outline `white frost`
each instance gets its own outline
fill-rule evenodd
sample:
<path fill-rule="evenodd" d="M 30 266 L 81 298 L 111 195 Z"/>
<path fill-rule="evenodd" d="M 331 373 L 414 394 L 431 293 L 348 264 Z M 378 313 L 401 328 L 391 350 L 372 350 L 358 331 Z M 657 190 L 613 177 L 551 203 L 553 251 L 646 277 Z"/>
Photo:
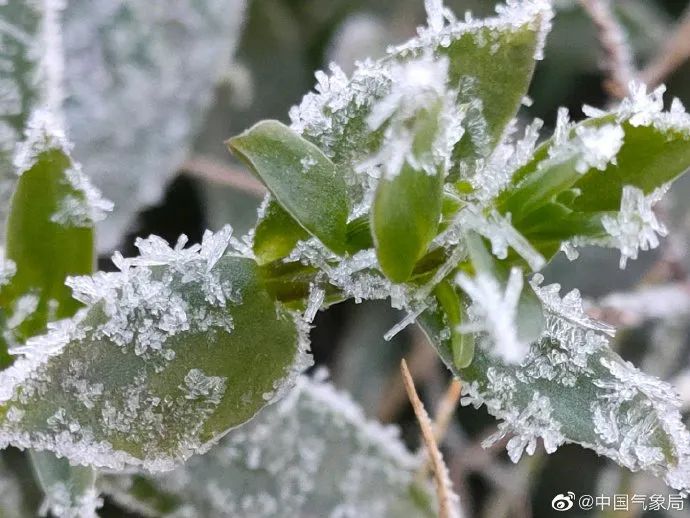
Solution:
<path fill-rule="evenodd" d="M 668 185 L 659 188 L 647 195 L 640 189 L 630 185 L 623 186 L 620 210 L 613 216 L 603 216 L 602 224 L 611 238 L 612 245 L 621 250 L 620 267 L 625 268 L 628 259 L 637 259 L 639 250 L 647 250 L 656 248 L 659 244 L 658 236 L 666 236 L 668 231 L 665 225 L 658 220 L 653 210 L 654 205 L 660 200 L 668 189 Z"/>
<path fill-rule="evenodd" d="M 528 351 L 528 347 L 518 339 L 516 321 L 518 303 L 523 285 L 522 272 L 517 268 L 512 268 L 504 291 L 497 279 L 484 272 L 479 272 L 474 279 L 461 272 L 456 277 L 456 282 L 471 298 L 473 302 L 468 311 L 473 322 L 460 326 L 459 332 L 487 332 L 492 338 L 492 347 L 490 352 L 500 357 L 509 363 L 521 363 Z"/>

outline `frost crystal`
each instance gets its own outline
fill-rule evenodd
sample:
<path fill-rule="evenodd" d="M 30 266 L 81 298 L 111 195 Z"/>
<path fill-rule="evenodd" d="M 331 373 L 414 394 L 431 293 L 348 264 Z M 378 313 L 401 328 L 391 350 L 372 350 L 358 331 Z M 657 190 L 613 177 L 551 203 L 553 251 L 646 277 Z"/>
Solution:
<path fill-rule="evenodd" d="M 45 497 L 40 507 L 39 512 L 39 516 L 48 516 L 49 511 L 54 516 L 61 518 L 98 518 L 96 510 L 103 506 L 103 501 L 95 488 L 91 488 L 80 494 L 76 500 L 74 499 L 70 488 L 63 482 L 58 482 L 45 489 Z"/>
<path fill-rule="evenodd" d="M 101 304 L 108 319 L 94 329 L 95 336 L 107 337 L 122 347 L 133 345 L 136 354 L 145 358 L 157 358 L 171 361 L 175 353 L 163 346 L 169 337 L 193 328 L 202 330 L 219 327 L 230 333 L 233 327 L 232 318 L 225 309 L 226 302 L 240 303 L 239 297 L 231 285 L 212 270 L 215 265 L 229 245 L 232 231 L 229 226 L 215 234 L 208 232 L 204 235 L 201 245 L 194 245 L 185 249 L 186 237 L 182 236 L 174 248 L 157 236 L 137 240 L 135 244 L 140 251 L 140 257 L 125 259 L 117 253 L 113 257 L 113 262 L 121 271 L 117 273 L 107 273 L 99 272 L 90 277 L 69 278 L 67 284 L 74 290 L 74 297 L 88 305 Z M 190 305 L 173 285 L 177 283 L 184 285 L 193 284 L 200 286 L 206 304 Z M 154 268 L 163 265 L 169 267 L 165 270 Z"/>
<path fill-rule="evenodd" d="M 215 405 L 219 403 L 225 391 L 227 378 L 215 376 L 207 376 L 199 369 L 191 369 L 184 378 L 184 386 L 180 388 L 186 392 L 185 398 L 192 400 L 205 400 Z"/>
<path fill-rule="evenodd" d="M 616 164 L 616 157 L 623 144 L 624 134 L 622 127 L 618 125 L 607 124 L 597 128 L 590 128 L 583 126 L 578 126 L 575 131 L 577 143 L 573 144 L 581 149 L 582 155 L 578 160 L 575 167 L 578 172 L 583 173 L 587 172 L 591 168 L 595 168 L 604 171 L 609 164 Z"/>
<path fill-rule="evenodd" d="M 463 131 L 461 124 L 463 117 L 457 107 L 456 99 L 457 93 L 446 88 L 448 80 L 448 58 L 433 59 L 428 56 L 421 59 L 412 61 L 399 65 L 393 65 L 389 72 L 392 84 L 390 93 L 374 105 L 366 121 L 372 131 L 378 130 L 386 123 L 383 145 L 377 154 L 367 160 L 360 167 L 360 171 L 378 165 L 382 168 L 384 178 L 392 178 L 398 175 L 406 163 L 416 170 L 422 171 L 431 176 L 438 174 L 439 166 L 445 172 L 450 165 L 452 150 L 462 135 Z M 411 121 L 425 112 L 439 118 L 439 127 L 435 129 L 430 149 L 420 149 L 415 144 L 416 139 L 415 128 Z M 425 126 L 421 131 L 430 131 Z"/>
<path fill-rule="evenodd" d="M 612 245 L 621 249 L 620 268 L 625 268 L 628 259 L 637 259 L 639 249 L 647 250 L 656 248 L 660 243 L 657 235 L 666 236 L 668 232 L 664 224 L 658 221 L 653 210 L 654 205 L 660 200 L 668 189 L 668 185 L 658 188 L 648 195 L 635 186 L 628 185 L 623 187 L 620 211 L 613 216 L 604 216 L 601 221 L 605 229 L 611 237 Z"/>
<path fill-rule="evenodd" d="M 471 298 L 473 302 L 468 311 L 474 322 L 460 326 L 459 332 L 476 332 L 483 331 L 491 334 L 493 346 L 490 351 L 510 363 L 518 363 L 523 360 L 528 350 L 527 345 L 521 342 L 517 336 L 516 319 L 517 307 L 523 285 L 522 274 L 518 268 L 512 268 L 504 292 L 497 280 L 489 274 L 481 272 L 473 279 L 460 272 L 456 277 L 456 282 Z"/>
<path fill-rule="evenodd" d="M 47 109 L 38 109 L 31 113 L 25 132 L 25 140 L 17 146 L 13 161 L 16 174 L 20 175 L 34 166 L 40 154 L 51 149 L 62 151 L 68 157 L 72 146 L 67 141 L 61 121 L 53 112 Z"/>
<path fill-rule="evenodd" d="M 325 291 L 321 288 L 312 285 L 310 288 L 308 303 L 304 313 L 304 318 L 306 322 L 311 323 L 314 319 L 317 313 L 323 304 L 325 297 Z"/>
<path fill-rule="evenodd" d="M 494 209 L 486 215 L 481 213 L 476 207 L 469 205 L 458 213 L 457 222 L 462 229 L 471 229 L 488 239 L 491 243 L 493 254 L 500 259 L 506 259 L 509 246 L 513 248 L 529 265 L 533 271 L 540 270 L 546 262 L 543 256 L 533 247 L 529 241 L 512 226 L 510 213 L 504 216 Z"/>
<path fill-rule="evenodd" d="M 623 144 L 625 134 L 622 127 L 618 124 L 605 124 L 598 127 L 581 125 L 573 127 L 569 121 L 567 109 L 559 109 L 556 128 L 554 132 L 553 143 L 548 151 L 550 160 L 540 163 L 538 167 L 542 168 L 572 160 L 574 161 L 576 171 L 583 174 L 593 168 L 603 171 L 611 164 L 615 164 L 617 155 Z"/>
<path fill-rule="evenodd" d="M 601 364 L 614 378 L 607 380 L 598 380 L 594 383 L 603 390 L 602 396 L 592 403 L 593 420 L 602 445 L 596 450 L 610 456 L 622 465 L 632 470 L 646 469 L 665 477 L 666 482 L 674 488 L 687 491 L 690 486 L 690 434 L 682 423 L 678 410 L 680 403 L 670 387 L 666 383 L 642 373 L 626 361 L 602 359 Z M 662 449 L 655 437 L 660 432 L 667 434 L 674 443 L 677 464 L 669 468 Z"/>
<path fill-rule="evenodd" d="M 645 84 L 634 81 L 629 84 L 629 94 L 611 113 L 621 122 L 627 121 L 634 127 L 653 127 L 661 131 L 673 131 L 683 133 L 686 137 L 690 136 L 690 116 L 679 99 L 673 99 L 670 110 L 664 112 L 664 101 L 663 97 L 666 90 L 664 85 L 659 86 L 653 91 L 647 94 L 647 88 Z M 586 105 L 583 109 L 586 116 L 595 117 L 606 115 L 607 112 Z"/>
<path fill-rule="evenodd" d="M 56 213 L 51 217 L 51 221 L 67 226 L 80 227 L 89 227 L 98 221 L 102 221 L 113 208 L 113 202 L 102 198 L 100 191 L 92 185 L 87 176 L 83 173 L 79 164 L 74 164 L 72 168 L 68 169 L 65 173 L 69 186 L 76 192 L 61 199 Z"/>
<path fill-rule="evenodd" d="M 508 441 L 507 448 L 510 459 L 514 462 L 518 462 L 525 450 L 530 455 L 534 454 L 538 438 L 542 438 L 546 453 L 552 453 L 566 441 L 560 430 L 560 424 L 553 419 L 550 399 L 535 392 L 530 403 L 519 413 L 514 411 L 504 416 L 504 420 L 499 425 L 499 431 L 485 440 L 482 444 L 486 448 L 509 433 L 515 435 Z"/>
<path fill-rule="evenodd" d="M 541 301 L 546 311 L 554 315 L 562 318 L 575 325 L 611 336 L 615 336 L 615 328 L 609 325 L 591 318 L 586 315 L 584 311 L 582 300 L 579 290 L 575 289 L 566 294 L 562 299 L 559 294 L 561 287 L 558 283 L 542 286 L 544 278 L 541 274 L 535 274 L 531 280 L 530 285 Z"/>
<path fill-rule="evenodd" d="M 534 57 L 538 60 L 543 58 L 543 50 L 546 37 L 550 29 L 550 24 L 553 14 L 551 3 L 547 0 L 527 0 L 523 1 L 509 0 L 504 4 L 500 4 L 496 7 L 497 17 L 480 20 L 474 19 L 469 16 L 463 21 L 459 22 L 446 10 L 440 11 L 439 2 L 430 1 L 426 3 L 429 20 L 429 27 L 422 27 L 418 29 L 418 37 L 402 45 L 392 48 L 391 52 L 404 54 L 438 46 L 445 47 L 449 46 L 452 41 L 464 34 L 475 34 L 478 40 L 484 37 L 483 45 L 492 45 L 494 41 L 484 35 L 499 34 L 503 31 L 520 28 L 528 25 L 537 30 L 539 35 Z M 444 16 L 450 22 L 444 26 L 440 25 Z M 481 32 L 482 29 L 489 29 L 485 32 Z"/>
<path fill-rule="evenodd" d="M 513 142 L 512 132 L 503 139 L 496 147 L 488 159 L 477 159 L 470 181 L 475 191 L 472 195 L 477 197 L 483 205 L 491 201 L 510 183 L 515 172 L 529 161 L 534 151 L 543 122 L 539 119 L 535 119 L 532 123 L 525 128 L 523 138 Z"/>
<path fill-rule="evenodd" d="M 4 249 L 0 246 L 0 287 L 9 284 L 9 283 L 16 273 L 16 266 L 15 262 L 5 257 Z"/>

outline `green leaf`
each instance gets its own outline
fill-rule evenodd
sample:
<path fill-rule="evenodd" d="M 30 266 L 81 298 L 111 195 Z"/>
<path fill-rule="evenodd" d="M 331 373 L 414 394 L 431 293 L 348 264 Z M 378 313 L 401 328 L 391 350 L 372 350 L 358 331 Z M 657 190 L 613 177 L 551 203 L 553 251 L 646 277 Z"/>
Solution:
<path fill-rule="evenodd" d="M 3 387 L 0 426 L 0 442 L 54 452 L 74 462 L 121 469 L 126 464 L 142 465 L 152 470 L 168 469 L 200 450 L 234 426 L 244 423 L 292 382 L 295 372 L 303 368 L 306 339 L 299 317 L 286 311 L 265 289 L 253 260 L 224 252 L 231 236 L 227 229 L 215 235 L 208 233 L 200 247 L 171 249 L 162 239 L 154 237 L 137 243 L 143 255 L 129 260 L 115 256 L 122 273 L 101 274 L 72 281 L 76 295 L 90 307 L 43 337 L 30 341 L 30 351 L 0 375 Z"/>
<path fill-rule="evenodd" d="M 465 368 L 470 365 L 473 359 L 475 345 L 473 336 L 468 333 L 461 333 L 458 329 L 462 324 L 466 317 L 462 301 L 460 296 L 450 282 L 443 281 L 438 284 L 434 290 L 434 294 L 440 305 L 451 333 L 451 339 L 450 343 L 454 365 L 458 369 Z"/>
<path fill-rule="evenodd" d="M 690 464 L 690 457 L 686 446 L 690 437 L 682 422 L 673 389 L 662 381 L 642 373 L 611 350 L 604 332 L 608 328 L 587 318 L 581 310 L 579 294 L 570 293 L 561 303 L 557 297 L 558 286 L 540 288 L 547 324 L 543 337 L 532 344 L 529 355 L 519 366 L 506 364 L 487 353 L 487 337 L 481 337 L 473 363 L 466 369 L 457 369 L 453 364 L 452 347 L 441 311 L 428 311 L 421 316 L 420 323 L 432 344 L 448 367 L 462 382 L 468 397 L 464 404 L 484 405 L 491 414 L 502 420 L 496 438 L 507 434 L 515 436 L 508 442 L 508 452 L 516 463 L 525 448 L 531 454 L 539 436 L 543 439 L 547 452 L 551 453 L 562 443 L 576 443 L 608 457 L 634 471 L 642 469 L 662 478 L 675 489 L 688 488 L 683 472 Z"/>
<path fill-rule="evenodd" d="M 646 124 L 632 125 L 629 114 L 620 124 L 613 113 L 587 120 L 569 129 L 570 141 L 565 144 L 571 146 L 570 152 L 562 152 L 564 144 L 558 144 L 553 138 L 536 149 L 533 159 L 515 174 L 512 187 L 499 197 L 499 209 L 505 213 L 510 212 L 514 226 L 539 248 L 541 241 L 566 240 L 576 236 L 599 237 L 603 234 L 602 217 L 620 209 L 623 188 L 628 185 L 637 187 L 647 194 L 675 179 L 690 167 L 690 125 L 683 126 L 682 122 L 661 124 L 654 121 L 672 115 L 665 113 L 650 113 L 651 120 Z M 590 165 L 582 172 L 577 170 L 588 150 L 576 137 L 578 132 L 605 127 L 619 127 L 622 132 L 622 144 L 615 156 L 602 170 Z"/>
<path fill-rule="evenodd" d="M 283 258 L 289 254 L 299 240 L 303 240 L 309 237 L 308 233 L 272 198 L 267 205 L 255 228 L 253 250 L 258 264 L 262 265 Z"/>
<path fill-rule="evenodd" d="M 9 283 L 0 288 L 0 310 L 12 325 L 3 331 L 3 340 L 13 346 L 22 345 L 30 337 L 45 331 L 49 321 L 71 317 L 82 304 L 72 298 L 71 291 L 65 284 L 67 276 L 92 273 L 95 261 L 93 218 L 98 208 L 91 203 L 106 203 L 93 197 L 96 193 L 67 153 L 65 142 L 49 127 L 50 118 L 38 119 L 36 114 L 29 124 L 28 138 L 22 149 L 26 160 L 13 196 L 7 226 L 7 258 L 13 262 L 16 271 Z M 29 452 L 32 464 L 46 496 L 45 508 L 57 516 L 95 516 L 94 511 L 97 506 L 97 495 L 94 490 L 95 472 L 90 468 L 72 467 L 67 460 L 57 458 L 50 452 Z M 7 356 L 6 367 L 15 359 Z M 45 125 L 33 127 L 38 121 Z"/>
<path fill-rule="evenodd" d="M 505 129 L 517 112 L 530 84 L 538 55 L 543 44 L 544 31 L 550 22 L 551 14 L 548 10 L 536 10 L 519 24 L 501 23 L 489 23 L 485 26 L 465 31 L 446 47 L 440 46 L 439 53 L 450 58 L 449 80 L 451 85 L 459 85 L 458 103 L 469 105 L 465 134 L 454 150 L 454 159 L 462 159 L 488 156 L 502 137 Z"/>
<path fill-rule="evenodd" d="M 634 126 L 627 122 L 622 125 L 625 134 L 623 146 L 617 155 L 615 164 L 609 164 L 605 171 L 591 170 L 577 179 L 573 186 L 582 193 L 569 205 L 573 210 L 582 212 L 603 211 L 616 211 L 620 208 L 622 191 L 624 185 L 631 185 L 639 188 L 647 194 L 675 179 L 690 168 L 690 130 L 681 131 L 672 129 L 664 130 L 651 126 Z"/>
<path fill-rule="evenodd" d="M 71 297 L 71 291 L 64 283 L 68 276 L 92 273 L 95 261 L 93 222 L 89 219 L 90 209 L 86 193 L 76 177 L 82 173 L 75 170 L 71 159 L 59 144 L 39 152 L 28 169 L 21 174 L 12 199 L 7 228 L 6 256 L 15 263 L 16 272 L 9 283 L 0 288 L 0 307 L 12 325 L 3 334 L 7 345 L 14 346 L 22 344 L 30 337 L 44 331 L 48 322 L 72 316 L 81 304 Z"/>
<path fill-rule="evenodd" d="M 443 178 L 442 171 L 432 176 L 421 170 L 416 170 L 407 163 L 397 176 L 391 179 L 381 179 L 378 185 L 371 213 L 372 221 L 371 225 L 378 259 L 383 271 L 392 281 L 400 283 L 409 279 L 416 263 L 425 253 L 438 228 L 441 208 Z"/>
<path fill-rule="evenodd" d="M 263 411 L 247 425 L 232 431 L 206 455 L 193 458 L 173 472 L 154 475 L 108 476 L 103 479 L 103 490 L 123 507 L 152 516 L 172 516 L 182 508 L 194 510 L 195 515 L 212 517 L 332 516 L 342 509 L 355 516 L 418 517 L 434 516 L 429 503 L 432 498 L 428 488 L 414 484 L 414 473 L 419 464 L 390 429 L 366 420 L 361 409 L 348 398 L 324 382 L 301 378 L 292 392 L 281 401 Z"/>
<path fill-rule="evenodd" d="M 337 254 L 345 251 L 348 198 L 345 181 L 331 161 L 313 144 L 304 139 L 286 126 L 276 121 L 263 121 L 238 136 L 227 141 L 228 147 L 251 168 L 265 184 L 283 208 L 303 227 Z"/>

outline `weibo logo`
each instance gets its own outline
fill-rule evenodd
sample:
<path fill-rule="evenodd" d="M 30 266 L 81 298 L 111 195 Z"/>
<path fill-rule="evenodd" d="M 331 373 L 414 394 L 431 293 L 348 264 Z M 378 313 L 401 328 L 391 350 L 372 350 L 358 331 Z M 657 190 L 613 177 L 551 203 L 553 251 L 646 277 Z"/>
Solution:
<path fill-rule="evenodd" d="M 557 511 L 568 511 L 573 507 L 574 503 L 575 494 L 573 492 L 569 492 L 566 494 L 559 494 L 555 496 L 552 500 L 551 504 L 553 509 Z"/>

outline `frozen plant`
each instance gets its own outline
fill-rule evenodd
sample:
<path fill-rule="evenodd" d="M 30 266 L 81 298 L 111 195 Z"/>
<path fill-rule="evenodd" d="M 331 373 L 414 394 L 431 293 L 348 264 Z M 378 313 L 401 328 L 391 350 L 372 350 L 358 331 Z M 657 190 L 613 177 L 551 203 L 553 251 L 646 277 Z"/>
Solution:
<path fill-rule="evenodd" d="M 543 121 L 533 120 L 519 133 L 517 114 L 524 102 L 536 61 L 541 60 L 553 13 L 548 0 L 507 0 L 491 18 L 458 20 L 439 0 L 427 0 L 428 23 L 410 41 L 390 48 L 384 58 L 359 61 L 349 77 L 336 64 L 316 74 L 317 86 L 290 112 L 291 126 L 264 120 L 227 142 L 229 149 L 253 171 L 268 189 L 254 230 L 237 239 L 229 225 L 190 246 L 184 235 L 172 246 L 157 235 L 135 241 L 139 256 L 112 255 L 117 272 L 94 272 L 95 225 L 109 207 L 73 159 L 70 138 L 84 139 L 84 129 L 63 115 L 58 1 L 21 5 L 0 3 L 1 28 L 24 19 L 23 31 L 51 50 L 34 64 L 45 84 L 25 98 L 34 115 L 22 114 L 25 143 L 14 146 L 19 134 L 5 129 L 17 174 L 0 265 L 0 445 L 27 449 L 46 495 L 45 509 L 59 516 L 94 515 L 102 488 L 124 506 L 154 516 L 285 516 L 286 509 L 321 516 L 423 516 L 439 506 L 413 473 L 421 467 L 388 430 L 363 418 L 361 410 L 322 380 L 302 377 L 310 363 L 308 332 L 317 312 L 341 301 L 387 300 L 407 315 L 387 336 L 418 323 L 451 373 L 463 382 L 463 404 L 486 407 L 501 423 L 487 444 L 509 435 L 508 454 L 515 463 L 541 441 L 549 454 L 566 442 L 583 445 L 631 470 L 646 470 L 683 494 L 690 492 L 690 438 L 672 387 L 623 361 L 611 347 L 612 327 L 587 316 L 578 290 L 562 295 L 559 285 L 544 285 L 539 271 L 562 249 L 575 259 L 575 246 L 596 245 L 620 249 L 621 268 L 668 233 L 652 209 L 672 182 L 690 167 L 690 117 L 678 101 L 665 112 L 661 88 L 648 94 L 643 84 L 630 84 L 630 97 L 606 111 L 586 107 L 587 118 L 577 123 L 561 108 L 553 136 L 540 138 Z M 110 163 L 98 150 L 85 151 L 79 143 L 74 150 L 88 165 Z M 175 70 L 162 67 L 166 96 L 177 91 Z M 165 16 L 154 8 L 141 10 L 127 3 L 129 17 Z M 224 468 L 244 472 L 252 487 L 224 477 Z M 159 58 L 169 49 L 153 36 L 149 55 Z M 16 103 L 4 102 L 0 130 L 14 114 Z M 16 86 L 0 78 L 0 94 L 11 98 Z M 82 107 L 100 100 L 83 92 Z M 189 106 L 200 107 L 204 99 L 187 99 Z M 169 15 L 183 20 L 184 8 Z"/>

